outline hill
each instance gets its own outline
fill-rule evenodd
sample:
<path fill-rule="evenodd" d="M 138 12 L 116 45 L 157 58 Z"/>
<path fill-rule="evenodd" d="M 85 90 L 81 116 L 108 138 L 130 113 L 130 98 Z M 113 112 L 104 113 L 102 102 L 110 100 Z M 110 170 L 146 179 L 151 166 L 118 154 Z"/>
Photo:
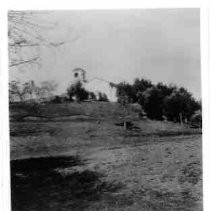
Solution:
<path fill-rule="evenodd" d="M 23 126 L 20 125 L 25 125 L 21 130 L 23 133 L 25 127 L 25 132 L 30 131 L 33 135 L 33 129 L 29 128 L 31 123 L 36 123 L 43 124 L 47 127 L 54 122 L 58 122 L 75 123 L 79 129 L 81 124 L 88 123 L 93 126 L 99 124 L 103 125 L 107 130 L 111 130 L 114 133 L 121 133 L 122 124 L 124 119 L 129 122 L 127 133 L 131 136 L 145 136 L 149 135 L 166 136 L 180 135 L 199 134 L 201 133 L 201 129 L 192 129 L 189 125 L 170 122 L 168 121 L 161 121 L 151 120 L 146 118 L 140 117 L 138 115 L 141 110 L 141 108 L 131 104 L 129 108 L 129 112 L 126 118 L 123 111 L 118 104 L 113 102 L 85 102 L 79 103 L 71 102 L 73 103 L 53 104 L 47 104 L 39 106 L 38 111 L 34 111 L 33 107 L 29 109 L 25 106 L 17 105 L 12 105 L 10 109 L 10 116 L 12 125 L 11 130 L 11 135 L 16 134 L 20 131 L 18 128 Z M 32 127 L 36 132 L 37 127 Z"/>
<path fill-rule="evenodd" d="M 102 211 L 131 210 L 141 211 L 148 210 L 152 211 L 161 210 L 165 211 L 172 210 L 183 210 L 202 211 L 202 177 L 201 130 L 191 128 L 187 125 L 182 125 L 172 122 L 156 121 L 139 117 L 137 106 L 129 107 L 129 126 L 127 131 L 122 126 L 123 112 L 116 103 L 94 102 L 82 102 L 84 103 L 52 104 L 42 105 L 38 108 L 28 108 L 18 105 L 11 105 L 10 110 L 11 119 L 10 126 L 10 140 L 12 203 L 14 211 L 39 210 L 71 210 L 76 211 L 81 210 L 98 210 Z"/>

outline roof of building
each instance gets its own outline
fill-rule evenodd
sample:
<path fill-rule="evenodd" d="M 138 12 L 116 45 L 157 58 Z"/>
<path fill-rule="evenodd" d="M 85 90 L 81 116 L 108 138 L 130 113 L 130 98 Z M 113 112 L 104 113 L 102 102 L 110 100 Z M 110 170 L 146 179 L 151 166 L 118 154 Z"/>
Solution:
<path fill-rule="evenodd" d="M 96 80 L 103 82 L 104 82 L 108 84 L 110 85 L 108 86 L 115 87 L 118 85 L 114 83 L 101 78 L 95 77 L 91 79 L 87 82 L 90 83 L 94 81 L 98 81 Z"/>
<path fill-rule="evenodd" d="M 80 68 L 75 68 L 71 71 L 73 72 L 77 71 L 81 71 L 86 72 L 84 69 Z"/>

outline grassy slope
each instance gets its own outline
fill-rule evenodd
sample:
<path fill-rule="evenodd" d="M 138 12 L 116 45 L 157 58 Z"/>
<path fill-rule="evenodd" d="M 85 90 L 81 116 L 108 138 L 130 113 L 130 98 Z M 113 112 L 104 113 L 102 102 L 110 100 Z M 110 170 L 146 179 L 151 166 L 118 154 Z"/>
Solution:
<path fill-rule="evenodd" d="M 63 133 L 58 134 L 62 137 L 66 132 L 71 131 L 71 132 L 67 134 L 69 136 L 76 135 L 77 131 L 81 132 L 81 129 L 83 132 L 89 129 L 91 130 L 95 129 L 96 133 L 101 127 L 104 130 L 99 133 L 111 133 L 121 137 L 122 133 L 122 127 L 116 126 L 116 124 L 122 122 L 124 114 L 121 108 L 117 103 L 100 102 L 86 102 L 82 103 L 77 103 L 55 104 L 42 105 L 40 109 L 40 116 L 47 117 L 47 119 L 30 117 L 34 114 L 32 112 L 24 121 L 20 122 L 11 122 L 11 136 L 37 135 L 40 133 L 45 133 L 54 134 L 60 130 L 63 130 Z M 182 125 L 175 123 L 171 122 L 157 121 L 146 119 L 139 119 L 136 111 L 130 107 L 129 112 L 129 119 L 134 125 L 133 131 L 127 131 L 126 135 L 130 137 L 147 136 L 156 135 L 161 136 L 184 135 L 197 134 L 201 133 L 201 129 L 192 129 L 186 125 Z M 25 115 L 27 112 L 22 109 L 14 109 L 16 108 L 10 110 L 10 116 Z M 65 131 L 65 127 L 69 127 L 69 129 Z M 97 124 L 97 121 L 100 121 L 100 125 Z M 53 129 L 55 125 L 57 125 L 55 130 Z M 83 134 L 85 139 L 86 134 Z M 90 130 L 88 133 L 90 134 Z"/>
<path fill-rule="evenodd" d="M 101 102 L 86 102 L 78 103 L 72 102 L 72 103 L 52 104 L 40 105 L 41 115 L 48 117 L 65 116 L 86 115 L 88 115 L 97 118 L 105 118 L 103 117 L 110 118 L 114 118 L 119 116 L 123 114 L 117 103 Z M 21 113 L 25 113 L 25 109 L 20 109 L 16 106 L 12 104 L 10 112 L 11 111 L 10 115 L 13 116 L 17 115 Z"/>
<path fill-rule="evenodd" d="M 202 210 L 201 153 L 201 140 L 200 131 L 173 123 L 147 120 L 138 120 L 135 112 L 129 111 L 136 127 L 132 130 L 124 131 L 122 127 L 114 125 L 121 121 L 122 112 L 115 103 L 86 103 L 77 104 L 52 104 L 42 108 L 42 115 L 58 117 L 45 122 L 40 120 L 20 122 L 11 122 L 11 139 L 12 179 L 12 185 L 16 184 L 12 190 L 13 200 L 13 207 L 14 211 L 35 210 L 73 210 L 102 211 L 113 210 L 148 211 L 189 210 L 198 211 Z M 28 158 L 20 162 L 15 159 Z M 71 117 L 62 119 L 61 115 Z M 40 157 L 34 160 L 30 157 Z M 100 125 L 96 122 L 100 119 Z M 75 114 L 79 115 L 75 119 Z M 54 159 L 57 155 L 59 159 Z"/>

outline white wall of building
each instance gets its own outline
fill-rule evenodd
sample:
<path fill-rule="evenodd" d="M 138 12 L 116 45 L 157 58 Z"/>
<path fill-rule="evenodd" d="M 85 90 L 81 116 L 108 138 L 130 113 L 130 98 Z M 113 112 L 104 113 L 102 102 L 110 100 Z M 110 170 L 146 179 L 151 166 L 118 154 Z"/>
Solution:
<path fill-rule="evenodd" d="M 94 92 L 96 94 L 99 92 L 104 93 L 106 94 L 109 100 L 110 101 L 115 102 L 117 101 L 116 92 L 116 88 L 111 88 L 111 87 L 108 82 L 106 82 L 96 78 L 91 81 L 84 83 L 84 85 L 85 89 L 91 92 Z"/>

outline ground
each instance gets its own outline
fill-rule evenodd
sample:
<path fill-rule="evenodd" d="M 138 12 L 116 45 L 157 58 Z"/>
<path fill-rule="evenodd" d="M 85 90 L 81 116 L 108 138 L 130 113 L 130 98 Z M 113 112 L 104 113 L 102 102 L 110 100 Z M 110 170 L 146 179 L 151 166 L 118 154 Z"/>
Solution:
<path fill-rule="evenodd" d="M 146 119 L 140 119 L 131 108 L 129 120 L 134 124 L 126 132 L 121 125 L 123 113 L 117 104 L 87 102 L 79 104 L 54 104 L 42 106 L 40 117 L 27 116 L 24 120 L 14 122 L 14 116 L 23 112 L 16 109 L 10 109 L 11 119 L 10 127 L 11 135 L 11 159 L 12 211 L 44 210 L 61 211 L 84 211 L 168 211 L 173 210 L 188 211 L 202 211 L 202 159 L 201 148 L 202 142 L 201 131 L 197 129 L 192 129 L 188 126 L 170 122 L 157 121 Z"/>

